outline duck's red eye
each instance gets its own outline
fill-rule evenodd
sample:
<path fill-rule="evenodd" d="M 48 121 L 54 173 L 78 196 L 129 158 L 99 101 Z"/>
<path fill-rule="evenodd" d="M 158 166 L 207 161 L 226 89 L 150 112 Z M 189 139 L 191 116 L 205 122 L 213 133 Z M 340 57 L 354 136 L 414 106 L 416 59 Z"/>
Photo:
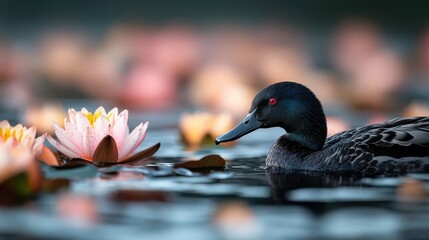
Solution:
<path fill-rule="evenodd" d="M 270 98 L 268 102 L 270 106 L 271 105 L 275 105 L 277 103 L 277 99 L 275 98 Z"/>

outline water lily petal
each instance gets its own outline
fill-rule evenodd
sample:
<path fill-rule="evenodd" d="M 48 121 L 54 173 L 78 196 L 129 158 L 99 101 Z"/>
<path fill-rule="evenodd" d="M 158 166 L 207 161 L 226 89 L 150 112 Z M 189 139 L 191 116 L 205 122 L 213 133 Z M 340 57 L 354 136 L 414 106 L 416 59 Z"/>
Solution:
<path fill-rule="evenodd" d="M 83 132 L 84 131 L 88 128 L 92 128 L 91 124 L 90 123 L 86 117 L 83 112 L 77 112 L 76 115 L 76 128 L 79 132 Z"/>
<path fill-rule="evenodd" d="M 139 124 L 125 139 L 122 147 L 119 151 L 119 159 L 122 159 L 126 157 L 132 153 L 138 146 L 143 140 L 145 136 L 147 127 L 148 127 L 148 122 L 145 122 L 145 124 Z"/>
<path fill-rule="evenodd" d="M 117 119 L 116 124 L 113 125 L 112 134 L 113 138 L 114 137 L 119 149 L 123 144 L 124 138 L 128 135 L 128 131 L 129 131 L 127 124 L 128 118 L 128 112 L 127 110 L 123 110 L 119 115 Z"/>
<path fill-rule="evenodd" d="M 135 143 L 139 140 L 142 132 L 143 124 L 141 123 L 128 135 L 125 137 L 122 145 L 120 149 L 119 150 L 119 158 L 122 159 L 129 155 L 130 154 L 130 150 L 134 147 Z"/>
<path fill-rule="evenodd" d="M 89 127 L 84 131 L 83 143 L 82 141 L 82 143 L 85 149 L 85 159 L 91 160 L 95 150 L 97 147 L 100 141 L 99 142 L 98 138 L 95 133 L 93 128 Z"/>
<path fill-rule="evenodd" d="M 112 111 L 111 109 L 107 115 L 107 117 L 109 121 L 112 125 L 113 127 L 116 123 L 116 121 L 118 117 L 118 108 L 114 107 L 116 108 L 113 108 Z"/>
<path fill-rule="evenodd" d="M 90 142 L 88 130 L 85 130 L 82 134 L 82 138 L 81 142 L 82 148 L 85 154 L 85 156 L 89 156 L 88 157 L 92 156 L 91 148 L 91 144 Z"/>
<path fill-rule="evenodd" d="M 8 121 L 6 120 L 4 120 L 0 122 L 0 128 L 5 128 L 10 127 L 10 125 Z"/>
<path fill-rule="evenodd" d="M 66 131 L 57 124 L 54 121 L 53 126 L 55 130 L 56 137 L 58 138 L 62 145 L 69 149 L 70 150 L 80 155 L 84 153 L 81 146 L 74 144 L 68 137 Z"/>
<path fill-rule="evenodd" d="M 84 107 L 83 106 L 80 112 L 84 114 L 86 114 L 90 112 Z"/>
<path fill-rule="evenodd" d="M 19 143 L 17 139 L 10 137 L 12 138 L 8 138 L 5 142 L 5 145 L 11 148 L 17 146 Z"/>
<path fill-rule="evenodd" d="M 80 146 L 81 146 L 82 135 L 78 130 L 77 132 L 76 126 L 71 123 L 66 119 L 64 122 L 64 128 L 66 132 L 68 137 L 75 145 Z"/>
<path fill-rule="evenodd" d="M 35 128 L 31 127 L 30 129 L 23 129 L 23 131 L 22 135 L 19 140 L 18 138 L 17 140 L 20 141 L 21 145 L 22 145 L 29 149 L 32 149 L 32 145 L 33 146 L 36 133 L 36 132 Z"/>
<path fill-rule="evenodd" d="M 36 129 L 33 127 L 28 128 L 30 129 L 23 129 L 22 138 L 23 139 L 28 139 L 32 142 L 34 141 L 36 134 Z"/>
<path fill-rule="evenodd" d="M 43 135 L 35 139 L 34 144 L 32 150 L 36 157 L 41 153 L 44 146 L 44 143 L 46 138 L 46 134 L 44 135 Z"/>
<path fill-rule="evenodd" d="M 137 141 L 133 147 L 129 152 L 129 154 L 132 154 L 141 144 L 145 138 L 147 131 L 148 125 L 149 127 L 149 122 L 145 122 L 143 125 L 142 132 L 141 130 L 141 135 L 139 135 L 139 137 Z"/>
<path fill-rule="evenodd" d="M 111 115 L 118 116 L 119 112 L 118 114 L 118 108 L 116 107 L 112 109 L 111 109 L 107 115 Z M 124 111 L 126 111 L 125 109 Z"/>
<path fill-rule="evenodd" d="M 153 146 L 136 153 L 129 156 L 123 159 L 120 159 L 119 162 L 124 163 L 129 163 L 137 161 L 150 157 L 154 154 L 159 150 L 161 144 L 159 143 L 158 143 L 154 145 Z"/>
<path fill-rule="evenodd" d="M 80 155 L 76 153 L 67 148 L 60 143 L 58 142 L 50 136 L 47 136 L 47 138 L 48 142 L 60 152 L 70 158 L 78 158 L 79 156 Z"/>
<path fill-rule="evenodd" d="M 94 114 L 99 112 L 103 113 L 101 114 L 105 116 L 106 115 L 106 111 L 105 111 L 104 107 L 101 106 L 99 107 L 95 110 Z"/>
<path fill-rule="evenodd" d="M 111 135 L 111 125 L 107 119 L 105 115 L 101 115 L 103 116 L 98 117 L 94 124 L 94 130 L 96 135 L 98 139 L 98 141 L 101 141 L 105 136 L 110 135 Z"/>
<path fill-rule="evenodd" d="M 76 126 L 76 110 L 72 108 L 68 110 L 69 119 L 71 124 L 74 126 Z"/>

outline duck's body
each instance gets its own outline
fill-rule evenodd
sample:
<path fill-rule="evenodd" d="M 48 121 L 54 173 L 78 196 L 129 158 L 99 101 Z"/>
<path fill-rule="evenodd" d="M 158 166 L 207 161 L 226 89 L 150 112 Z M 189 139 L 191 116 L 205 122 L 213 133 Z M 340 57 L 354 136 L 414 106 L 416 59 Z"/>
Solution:
<path fill-rule="evenodd" d="M 280 137 L 270 150 L 267 157 L 267 166 L 272 167 L 278 167 L 286 169 L 318 171 L 347 172 L 358 172 L 366 174 L 387 174 L 392 173 L 397 174 L 409 172 L 429 172 L 429 117 L 418 117 L 416 118 L 397 118 L 381 124 L 371 125 L 358 128 L 339 133 L 327 139 L 323 149 L 318 151 L 313 151 L 295 142 L 288 140 L 287 135 Z"/>
<path fill-rule="evenodd" d="M 365 126 L 339 133 L 326 140 L 326 119 L 321 104 L 310 90 L 300 84 L 289 82 L 273 84 L 260 92 L 254 99 L 249 115 L 235 128 L 229 132 L 217 138 L 217 143 L 234 140 L 258 128 L 281 127 L 285 129 L 287 133 L 279 138 L 267 154 L 266 165 L 270 168 L 280 168 L 288 170 L 322 171 L 337 172 L 353 172 L 371 175 L 384 174 L 397 174 L 409 172 L 429 172 L 429 117 L 405 118 L 399 118 L 380 124 Z"/>

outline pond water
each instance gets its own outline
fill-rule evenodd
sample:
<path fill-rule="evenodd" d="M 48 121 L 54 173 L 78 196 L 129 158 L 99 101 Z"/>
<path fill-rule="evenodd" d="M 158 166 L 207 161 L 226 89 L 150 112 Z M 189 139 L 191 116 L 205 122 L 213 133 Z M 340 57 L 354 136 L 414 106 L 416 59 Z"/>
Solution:
<path fill-rule="evenodd" d="M 155 156 L 159 160 L 154 164 L 160 167 L 158 174 L 147 174 L 143 171 L 130 170 L 116 174 L 104 174 L 94 177 L 74 176 L 69 187 L 51 194 L 43 194 L 21 207 L 0 209 L 0 237 L 12 239 L 218 239 L 429 239 L 429 174 L 413 174 L 397 177 L 363 178 L 351 175 L 326 175 L 322 173 L 300 172 L 268 172 L 264 167 L 264 158 L 270 146 L 283 131 L 276 129 L 256 131 L 242 139 L 235 147 L 227 148 L 211 145 L 198 150 L 188 150 L 180 143 L 178 131 L 172 125 L 176 118 L 159 118 L 165 120 L 152 125 L 142 148 L 161 141 L 162 147 Z M 210 154 L 218 154 L 227 160 L 225 169 L 211 169 L 196 173 L 162 174 L 163 167 L 168 172 L 168 164 L 191 159 L 197 159 Z M 132 120 L 137 121 L 141 116 L 134 116 Z"/>

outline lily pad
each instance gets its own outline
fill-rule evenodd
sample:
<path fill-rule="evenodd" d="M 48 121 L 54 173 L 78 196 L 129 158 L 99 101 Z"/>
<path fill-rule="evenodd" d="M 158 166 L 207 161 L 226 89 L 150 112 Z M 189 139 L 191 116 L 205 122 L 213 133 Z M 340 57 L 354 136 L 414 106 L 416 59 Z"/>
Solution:
<path fill-rule="evenodd" d="M 173 165 L 176 168 L 198 169 L 207 168 L 224 168 L 226 162 L 223 158 L 218 155 L 208 155 L 197 161 L 189 161 L 177 163 Z"/>

